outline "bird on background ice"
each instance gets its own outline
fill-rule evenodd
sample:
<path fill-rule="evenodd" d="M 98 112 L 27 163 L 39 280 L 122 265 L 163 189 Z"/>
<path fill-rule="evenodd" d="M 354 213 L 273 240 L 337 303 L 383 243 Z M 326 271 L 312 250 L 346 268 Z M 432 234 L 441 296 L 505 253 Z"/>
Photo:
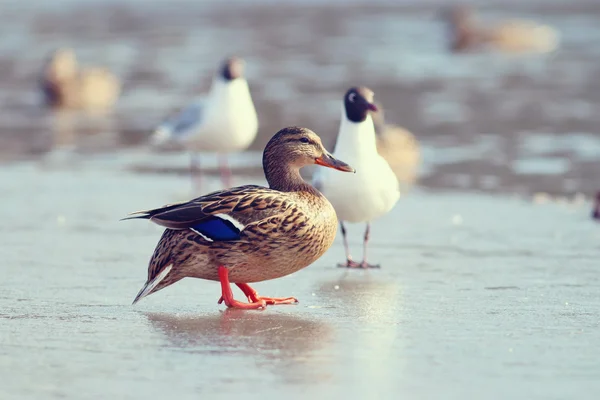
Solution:
<path fill-rule="evenodd" d="M 182 143 L 191 153 L 191 162 L 190 167 L 193 180 L 195 172 L 200 170 L 200 161 L 195 153 L 201 151 L 219 153 L 220 162 L 221 178 L 226 188 L 230 186 L 231 175 L 226 154 L 245 150 L 255 140 L 258 129 L 258 117 L 250 93 L 249 87 L 244 75 L 245 62 L 241 58 L 231 57 L 224 61 L 214 79 L 210 90 L 206 97 L 197 99 L 174 116 L 163 122 L 154 132 L 151 138 L 151 143 L 156 146 L 171 142 Z"/>
<path fill-rule="evenodd" d="M 60 48 L 51 53 L 44 65 L 40 83 L 43 99 L 46 105 L 56 108 L 69 109 L 104 110 L 111 108 L 117 101 L 121 91 L 121 84 L 118 78 L 104 67 L 81 67 L 73 50 L 69 48 Z"/>
<path fill-rule="evenodd" d="M 528 20 L 515 19 L 504 21 L 498 24 L 492 25 L 479 22 L 475 11 L 472 7 L 465 5 L 455 5 L 445 7 L 442 11 L 441 16 L 448 29 L 449 37 L 448 46 L 452 52 L 462 52 L 480 49 L 485 46 L 493 48 L 506 53 L 522 53 L 526 52 L 545 53 L 555 51 L 560 43 L 560 35 L 556 30 L 549 26 Z"/>
<path fill-rule="evenodd" d="M 187 202 L 134 213 L 126 219 L 137 218 L 148 219 L 166 228 L 149 263 L 147 281 L 134 300 L 134 304 L 141 299 L 186 277 L 220 281 L 222 293 L 219 304 L 224 301 L 227 307 L 247 309 L 263 308 L 268 304 L 288 304 L 297 302 L 296 298 L 272 298 L 260 296 L 247 284 L 281 277 L 300 270 L 317 260 L 333 243 L 337 228 L 336 213 L 329 201 L 317 190 L 301 178 L 299 170 L 304 166 L 315 164 L 346 172 L 354 172 L 350 166 L 332 156 L 323 146 L 319 137 L 313 132 L 305 128 L 291 127 L 281 130 L 270 139 L 263 153 L 263 168 L 269 188 L 251 185 L 214 192 Z M 248 298 L 249 304 L 233 299 L 230 282 L 235 283 Z"/>
<path fill-rule="evenodd" d="M 592 218 L 598 220 L 600 220 L 600 190 L 596 195 L 594 206 L 592 214 Z"/>
<path fill-rule="evenodd" d="M 383 106 L 376 102 L 377 111 L 371 113 L 375 128 L 377 148 L 378 153 L 387 161 L 401 184 L 401 188 L 405 188 L 415 183 L 417 179 L 421 155 L 419 143 L 415 136 L 408 130 L 396 125 L 387 124 L 385 120 Z"/>
<path fill-rule="evenodd" d="M 399 199 L 400 193 L 398 180 L 387 162 L 377 152 L 374 124 L 369 111 L 377 111 L 377 107 L 373 104 L 373 92 L 365 87 L 352 87 L 346 93 L 343 98 L 341 121 L 333 155 L 349 161 L 357 170 L 357 174 L 335 176 L 323 169 L 317 171 L 313 178 L 313 183 L 327 198 L 335 209 L 340 223 L 346 255 L 346 262 L 339 266 L 348 267 L 376 268 L 379 266 L 369 264 L 367 260 L 367 250 L 370 233 L 370 221 L 382 216 L 391 210 Z M 365 222 L 363 261 L 359 263 L 352 260 L 349 249 L 344 222 L 358 223 Z"/>

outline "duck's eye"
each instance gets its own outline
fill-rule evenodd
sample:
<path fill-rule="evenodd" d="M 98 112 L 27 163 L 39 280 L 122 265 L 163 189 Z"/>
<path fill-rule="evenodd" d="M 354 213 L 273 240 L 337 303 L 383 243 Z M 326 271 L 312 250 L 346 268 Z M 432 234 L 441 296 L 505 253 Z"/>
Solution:
<path fill-rule="evenodd" d="M 303 137 L 298 140 L 302 143 L 303 143 L 307 144 L 311 142 L 310 141 L 308 138 Z"/>
<path fill-rule="evenodd" d="M 348 97 L 348 99 L 350 102 L 354 102 L 355 101 L 356 93 L 350 93 Z"/>

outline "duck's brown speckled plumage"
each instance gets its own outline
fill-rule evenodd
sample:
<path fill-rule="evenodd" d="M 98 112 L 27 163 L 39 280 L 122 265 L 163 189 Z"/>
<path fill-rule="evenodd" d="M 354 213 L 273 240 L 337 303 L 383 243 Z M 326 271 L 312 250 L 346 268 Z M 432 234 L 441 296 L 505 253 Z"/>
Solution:
<path fill-rule="evenodd" d="M 153 210 L 158 213 L 150 219 L 163 226 L 176 226 L 180 221 L 174 222 L 171 218 L 180 218 L 184 213 L 191 218 L 199 220 L 207 215 L 224 213 L 230 215 L 246 226 L 241 233 L 241 239 L 233 241 L 211 242 L 189 229 L 167 229 L 161 238 L 149 264 L 148 281 L 152 280 L 168 265 L 172 264 L 178 267 L 163 280 L 162 287 L 167 286 L 184 277 L 193 277 L 218 281 L 217 265 L 225 265 L 230 269 L 230 281 L 248 283 L 278 278 L 293 273 L 315 261 L 331 246 L 336 234 L 337 220 L 334 209 L 323 196 L 299 192 L 287 193 L 257 186 L 243 186 L 232 190 L 216 192 L 177 206 L 174 210 Z"/>
<path fill-rule="evenodd" d="M 154 288 L 140 297 L 144 297 L 186 277 L 191 277 L 219 281 L 218 267 L 223 265 L 228 269 L 230 282 L 239 283 L 257 282 L 281 277 L 292 273 L 313 263 L 331 246 L 336 235 L 337 225 L 336 213 L 327 199 L 318 191 L 301 179 L 298 168 L 309 163 L 306 154 L 320 149 L 326 157 L 331 157 L 322 146 L 319 138 L 313 132 L 300 128 L 286 128 L 293 130 L 287 136 L 279 132 L 266 147 L 262 165 L 271 188 L 251 185 L 214 192 L 187 202 L 169 205 L 156 209 L 134 213 L 134 218 L 145 218 L 167 228 L 160 239 L 149 264 L 147 282 L 141 293 L 162 273 L 167 273 Z M 220 215 L 225 215 L 243 225 L 238 238 L 231 240 L 211 240 L 193 229 L 197 224 Z M 308 136 L 312 142 L 294 143 L 294 138 Z M 331 158 L 345 169 L 349 166 Z M 275 154 L 287 150 L 288 154 Z"/>

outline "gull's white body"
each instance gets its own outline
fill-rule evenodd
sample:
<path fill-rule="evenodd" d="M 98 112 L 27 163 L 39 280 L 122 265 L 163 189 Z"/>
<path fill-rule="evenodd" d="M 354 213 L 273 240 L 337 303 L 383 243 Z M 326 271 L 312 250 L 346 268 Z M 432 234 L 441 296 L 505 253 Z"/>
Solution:
<path fill-rule="evenodd" d="M 245 150 L 255 140 L 258 129 L 258 117 L 250 93 L 247 81 L 242 77 L 229 81 L 216 77 L 208 94 L 205 98 L 193 102 L 174 117 L 166 121 L 157 128 L 151 140 L 156 146 L 168 141 L 175 141 L 183 143 L 187 148 L 193 151 L 205 151 L 223 153 Z"/>
<path fill-rule="evenodd" d="M 337 174 L 332 170 L 324 168 L 318 170 L 313 179 L 313 184 L 322 192 L 335 208 L 339 220 L 349 222 L 367 222 L 382 216 L 391 210 L 399 199 L 400 193 L 398 180 L 387 162 L 377 152 L 375 131 L 373 121 L 369 114 L 364 121 L 357 123 L 349 121 L 342 105 L 342 117 L 333 156 L 346 162 L 356 170 L 356 174 Z"/>

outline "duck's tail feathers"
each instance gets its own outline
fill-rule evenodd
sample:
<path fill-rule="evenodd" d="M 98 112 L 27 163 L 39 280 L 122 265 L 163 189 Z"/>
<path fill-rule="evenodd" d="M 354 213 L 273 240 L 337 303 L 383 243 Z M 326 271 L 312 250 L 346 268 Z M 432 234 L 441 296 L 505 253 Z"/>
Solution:
<path fill-rule="evenodd" d="M 152 280 L 147 282 L 144 286 L 139 292 L 133 301 L 132 305 L 135 305 L 137 302 L 155 291 L 157 287 L 160 283 L 168 274 L 171 271 L 173 264 L 169 264 L 157 275 Z"/>
<path fill-rule="evenodd" d="M 120 219 L 119 221 L 129 220 L 134 219 L 149 219 L 154 215 L 150 212 L 152 211 L 145 210 L 143 211 L 138 211 L 130 213 L 125 217 Z"/>
<path fill-rule="evenodd" d="M 158 214 L 165 212 L 178 207 L 188 202 L 181 202 L 179 203 L 169 204 L 159 208 L 146 210 L 142 210 L 130 213 L 125 217 L 119 221 L 134 219 L 150 219 Z"/>

